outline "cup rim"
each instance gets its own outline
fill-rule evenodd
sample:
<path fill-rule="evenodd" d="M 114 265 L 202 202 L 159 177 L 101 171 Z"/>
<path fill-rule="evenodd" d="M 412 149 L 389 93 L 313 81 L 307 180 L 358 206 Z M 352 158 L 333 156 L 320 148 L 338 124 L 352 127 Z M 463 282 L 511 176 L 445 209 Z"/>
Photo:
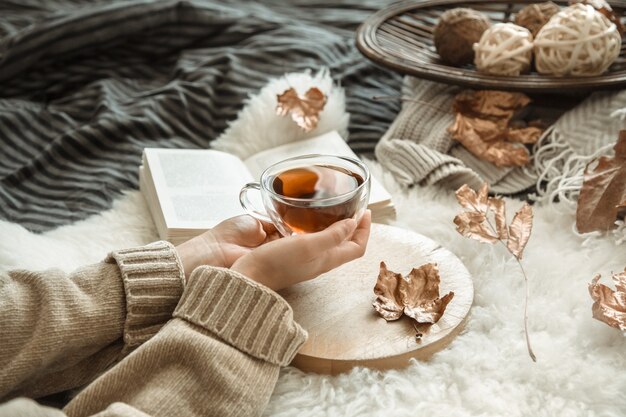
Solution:
<path fill-rule="evenodd" d="M 357 194 L 361 189 L 369 184 L 371 176 L 370 171 L 364 163 L 358 159 L 345 156 L 322 154 L 306 154 L 299 156 L 293 157 L 282 160 L 271 165 L 263 171 L 259 180 L 262 189 L 268 192 L 277 199 L 289 202 L 327 202 L 340 199 L 344 199 L 348 196 Z M 356 165 L 361 168 L 366 175 L 362 184 L 353 190 L 336 196 L 323 198 L 319 199 L 303 198 L 287 197 L 277 193 L 273 189 L 265 187 L 264 179 L 268 171 L 277 166 L 286 162 L 297 160 L 317 158 L 319 157 L 343 159 Z"/>

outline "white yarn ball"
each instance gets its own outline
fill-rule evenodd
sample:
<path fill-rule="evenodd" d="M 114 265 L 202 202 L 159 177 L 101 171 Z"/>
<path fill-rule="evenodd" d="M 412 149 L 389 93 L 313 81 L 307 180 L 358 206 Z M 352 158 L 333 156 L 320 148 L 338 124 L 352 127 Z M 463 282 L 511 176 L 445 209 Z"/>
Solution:
<path fill-rule="evenodd" d="M 474 44 L 475 58 L 475 64 L 478 70 L 489 74 L 511 76 L 516 76 L 529 70 L 532 57 L 533 39 L 531 32 L 527 29 L 512 23 L 497 23 L 484 32 L 479 42 Z"/>
<path fill-rule="evenodd" d="M 538 73 L 562 76 L 568 75 L 579 76 L 592 76 L 602 74 L 615 60 L 620 55 L 621 41 L 621 36 L 616 27 L 612 22 L 590 5 L 580 3 L 564 9 L 552 17 L 549 22 L 538 32 L 535 42 L 535 62 Z"/>

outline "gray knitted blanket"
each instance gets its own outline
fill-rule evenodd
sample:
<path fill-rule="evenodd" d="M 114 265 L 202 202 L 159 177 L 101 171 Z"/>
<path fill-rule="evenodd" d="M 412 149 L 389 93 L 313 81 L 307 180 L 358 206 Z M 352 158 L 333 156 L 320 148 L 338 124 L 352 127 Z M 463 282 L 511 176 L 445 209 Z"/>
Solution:
<path fill-rule="evenodd" d="M 245 97 L 282 73 L 328 67 L 332 76 L 345 88 L 347 109 L 351 115 L 349 144 L 357 152 L 369 154 L 399 110 L 398 102 L 372 103 L 372 95 L 399 95 L 401 76 L 373 67 L 354 47 L 354 29 L 372 12 L 385 5 L 373 0 L 320 1 L 294 0 L 266 0 L 261 4 L 240 0 L 144 1 L 60 0 L 12 0 L 0 2 L 0 218 L 19 223 L 31 230 L 43 231 L 84 218 L 109 207 L 114 198 L 126 189 L 137 188 L 137 171 L 143 147 L 207 147 L 235 117 Z"/>

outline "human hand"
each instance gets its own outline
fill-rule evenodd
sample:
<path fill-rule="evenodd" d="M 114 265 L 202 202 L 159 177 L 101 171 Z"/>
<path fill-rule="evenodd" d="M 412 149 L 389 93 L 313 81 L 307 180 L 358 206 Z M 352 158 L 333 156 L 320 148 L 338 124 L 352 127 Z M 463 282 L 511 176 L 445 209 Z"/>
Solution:
<path fill-rule="evenodd" d="M 354 219 L 349 219 L 338 222 L 319 232 L 315 233 L 288 237 L 268 243 L 251 251 L 234 262 L 231 269 L 240 273 L 274 290 L 280 290 L 296 283 L 314 278 L 321 274 L 363 255 L 369 238 L 371 222 L 371 213 L 368 209 L 358 225 Z"/>
<path fill-rule="evenodd" d="M 273 225 L 261 222 L 248 215 L 242 215 L 225 220 L 213 228 L 177 246 L 177 251 L 181 259 L 186 276 L 190 275 L 195 268 L 201 265 L 208 265 L 228 268 L 239 258 L 260 245 L 280 237 Z"/>

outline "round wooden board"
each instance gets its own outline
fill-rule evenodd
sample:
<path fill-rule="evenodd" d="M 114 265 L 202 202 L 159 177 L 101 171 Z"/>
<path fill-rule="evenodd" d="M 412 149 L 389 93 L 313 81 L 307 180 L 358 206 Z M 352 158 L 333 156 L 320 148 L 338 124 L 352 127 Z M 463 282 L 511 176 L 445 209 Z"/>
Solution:
<path fill-rule="evenodd" d="M 473 286 L 471 276 L 460 260 L 453 254 L 435 242 L 414 232 L 390 226 L 374 224 L 366 253 L 363 257 L 340 267 L 313 280 L 290 287 L 280 293 L 293 308 L 295 320 L 309 332 L 309 338 L 291 364 L 304 371 L 326 374 L 337 374 L 358 366 L 380 369 L 402 368 L 408 365 L 410 358 L 427 359 L 434 353 L 445 347 L 461 330 L 473 301 Z M 413 268 L 428 262 L 438 263 L 441 278 L 440 291 L 441 296 L 452 290 L 455 294 L 439 322 L 424 331 L 420 342 L 416 340 L 416 332 L 410 319 L 404 315 L 399 321 L 387 322 L 377 314 L 372 306 L 375 296 L 373 291 L 378 275 L 380 261 L 385 261 L 390 270 L 406 275 Z"/>

